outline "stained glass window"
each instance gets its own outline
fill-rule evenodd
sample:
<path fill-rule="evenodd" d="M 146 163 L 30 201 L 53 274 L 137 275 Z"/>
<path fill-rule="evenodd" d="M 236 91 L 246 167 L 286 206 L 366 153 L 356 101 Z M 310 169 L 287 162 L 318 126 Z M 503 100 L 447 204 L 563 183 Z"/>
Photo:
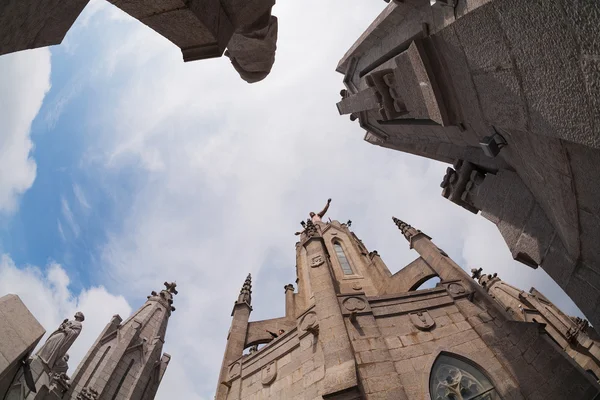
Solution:
<path fill-rule="evenodd" d="M 347 275 L 352 275 L 353 273 L 352 269 L 348 260 L 343 250 L 342 246 L 339 243 L 335 242 L 334 245 L 335 251 L 338 259 L 342 268 L 344 274 Z"/>
<path fill-rule="evenodd" d="M 459 358 L 447 354 L 443 354 L 438 357 L 433 366 L 430 378 L 430 394 L 432 400 L 500 400 L 500 398 L 491 382 L 477 367 Z"/>

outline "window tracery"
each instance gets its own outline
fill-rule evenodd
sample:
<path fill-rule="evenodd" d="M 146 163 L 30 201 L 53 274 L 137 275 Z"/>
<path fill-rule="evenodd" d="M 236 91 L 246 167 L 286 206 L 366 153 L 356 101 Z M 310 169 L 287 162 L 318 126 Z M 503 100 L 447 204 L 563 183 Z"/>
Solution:
<path fill-rule="evenodd" d="M 446 354 L 441 354 L 433 365 L 430 380 L 430 395 L 432 400 L 500 400 L 500 398 L 491 382 L 478 368 L 471 364 L 456 357 Z"/>
<path fill-rule="evenodd" d="M 334 242 L 334 244 L 333 245 L 339 262 L 342 268 L 343 273 L 346 275 L 350 275 L 354 274 L 354 273 L 346 256 L 342 247 L 339 242 Z"/>

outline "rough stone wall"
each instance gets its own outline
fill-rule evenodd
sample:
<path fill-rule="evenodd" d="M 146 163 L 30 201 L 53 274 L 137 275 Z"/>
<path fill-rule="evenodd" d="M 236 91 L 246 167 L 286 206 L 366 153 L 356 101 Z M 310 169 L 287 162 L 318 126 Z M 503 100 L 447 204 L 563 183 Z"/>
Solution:
<path fill-rule="evenodd" d="M 227 399 L 257 400 L 262 399 L 320 399 L 322 391 L 322 380 L 325 374 L 323 353 L 313 334 L 306 334 L 300 339 L 296 328 L 274 340 L 259 352 L 245 357 L 238 361 L 241 365 L 241 375 L 238 369 L 234 369 L 234 376 Z M 270 365 L 271 370 L 267 371 Z"/>
<path fill-rule="evenodd" d="M 90 0 L 35 0 L 31 1 L 19 0 L 8 0 L 0 2 L 0 55 L 22 50 L 60 44 L 66 34 L 88 2 Z"/>
<path fill-rule="evenodd" d="M 600 168 L 600 123 L 598 101 L 600 45 L 596 39 L 600 34 L 600 3 L 594 0 L 532 2 L 512 0 L 473 1 L 457 0 L 457 7 L 432 7 L 427 0 L 390 4 L 340 61 L 337 70 L 344 74 L 345 89 L 338 107 L 341 113 L 350 113 L 368 132 L 364 140 L 377 145 L 449 163 L 469 165 L 480 175 L 476 179 L 457 170 L 445 177 L 445 196 L 473 212 L 479 212 L 498 226 L 514 258 L 532 267 L 541 266 L 562 286 L 594 325 L 600 325 L 600 253 L 595 238 L 600 235 L 599 178 L 594 172 Z M 482 137 L 500 133 L 508 143 L 495 158 L 486 157 L 479 146 Z M 467 185 L 453 187 L 453 179 L 459 178 Z"/>

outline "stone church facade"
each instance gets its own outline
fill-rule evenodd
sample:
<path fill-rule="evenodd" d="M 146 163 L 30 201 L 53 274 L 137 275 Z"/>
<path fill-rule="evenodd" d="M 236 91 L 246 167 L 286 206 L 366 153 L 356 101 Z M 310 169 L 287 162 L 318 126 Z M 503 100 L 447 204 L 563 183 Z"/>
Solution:
<path fill-rule="evenodd" d="M 252 307 L 251 276 L 247 278 L 232 311 L 232 320 L 216 392 L 215 400 L 299 399 L 435 399 L 594 399 L 600 392 L 597 380 L 587 369 L 597 370 L 597 358 L 585 366 L 555 340 L 545 315 L 537 319 L 519 317 L 500 301 L 494 285 L 484 286 L 488 275 L 475 274 L 482 284 L 470 276 L 426 235 L 400 220 L 394 219 L 402 234 L 420 257 L 393 275 L 376 251 L 369 251 L 364 244 L 350 229 L 349 223 L 312 221 L 308 220 L 296 246 L 297 291 L 293 285 L 285 285 L 285 317 L 250 322 Z M 422 283 L 434 277 L 441 279 L 435 288 L 418 290 Z M 588 340 L 584 328 L 570 334 L 582 342 Z"/>
<path fill-rule="evenodd" d="M 371 144 L 429 158 L 449 164 L 446 175 L 440 178 L 444 197 L 471 212 L 478 213 L 496 225 L 515 259 L 532 268 L 540 266 L 562 287 L 595 326 L 600 325 L 600 247 L 597 242 L 600 232 L 600 80 L 600 3 L 596 0 L 435 0 L 392 1 L 341 59 L 336 70 L 345 76 L 338 111 L 357 121 L 367 132 L 365 140 Z"/>
<path fill-rule="evenodd" d="M 158 293 L 153 291 L 144 305 L 123 322 L 119 315 L 113 316 L 71 376 L 67 375 L 68 365 L 68 349 L 77 338 L 84 324 L 85 317 L 81 313 L 77 313 L 74 321 L 65 320 L 58 329 L 49 336 L 43 346 L 34 354 L 31 354 L 45 332 L 16 295 L 8 295 L 0 298 L 0 375 L 0 400 L 153 400 L 170 360 L 170 355 L 162 352 L 169 318 L 175 309 L 172 305 L 176 285 L 165 283 L 166 288 Z"/>

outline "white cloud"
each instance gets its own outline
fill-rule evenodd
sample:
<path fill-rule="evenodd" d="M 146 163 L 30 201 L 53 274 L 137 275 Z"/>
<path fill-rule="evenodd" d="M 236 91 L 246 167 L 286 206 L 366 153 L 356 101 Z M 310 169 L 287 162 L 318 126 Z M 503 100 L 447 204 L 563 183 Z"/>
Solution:
<path fill-rule="evenodd" d="M 51 262 L 43 269 L 33 266 L 23 266 L 17 267 L 9 255 L 3 254 L 0 258 L 0 294 L 14 294 L 18 295 L 31 312 L 46 330 L 46 334 L 39 344 L 43 344 L 48 335 L 58 328 L 61 322 L 66 318 L 72 319 L 76 311 L 82 311 L 86 317 L 82 332 L 69 351 L 70 359 L 69 373 L 73 373 L 77 365 L 114 314 L 120 314 L 124 319 L 131 314 L 131 308 L 125 299 L 121 296 L 116 296 L 110 293 L 102 286 L 93 287 L 83 290 L 78 294 L 74 293 L 69 287 L 70 279 L 61 265 Z"/>
<path fill-rule="evenodd" d="M 50 53 L 48 49 L 28 50 L 0 57 L 0 135 L 0 213 L 8 213 L 16 211 L 19 196 L 32 186 L 36 175 L 36 164 L 31 154 L 33 146 L 30 136 L 31 123 L 37 114 L 41 106 L 45 95 L 50 88 Z"/>

